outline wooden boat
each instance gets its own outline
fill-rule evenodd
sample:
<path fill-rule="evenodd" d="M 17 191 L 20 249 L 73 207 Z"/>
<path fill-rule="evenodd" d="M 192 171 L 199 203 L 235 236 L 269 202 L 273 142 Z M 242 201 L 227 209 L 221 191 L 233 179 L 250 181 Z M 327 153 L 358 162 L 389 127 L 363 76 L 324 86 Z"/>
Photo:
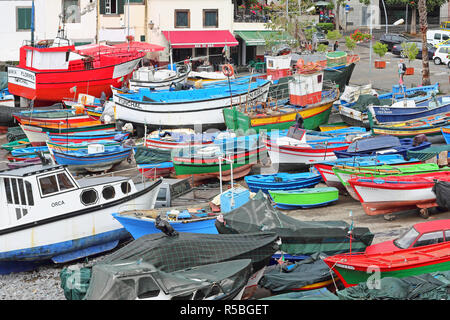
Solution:
<path fill-rule="evenodd" d="M 242 130 L 243 132 L 254 131 L 258 133 L 262 130 L 267 130 L 286 129 L 295 124 L 298 116 L 301 116 L 303 123 L 302 127 L 306 129 L 315 130 L 321 125 L 328 122 L 332 106 L 338 95 L 337 89 L 323 91 L 320 102 L 314 103 L 304 106 L 297 106 L 292 104 L 278 105 L 277 102 L 271 101 L 267 103 L 257 104 L 253 106 L 239 106 L 232 109 L 223 109 L 225 123 L 228 129 L 235 130 Z"/>
<path fill-rule="evenodd" d="M 0 173 L 2 202 L 0 225 L 0 273 L 23 271 L 33 263 L 46 262 L 62 263 L 113 249 L 120 241 L 129 237 L 127 231 L 109 214 L 125 207 L 132 209 L 137 208 L 138 204 L 145 203 L 149 208 L 153 208 L 162 179 L 135 184 L 132 179 L 117 175 L 113 177 L 96 177 L 75 179 L 66 166 L 41 164 L 10 170 L 5 170 Z"/>
<path fill-rule="evenodd" d="M 17 121 L 18 123 L 25 124 L 27 123 L 32 124 L 33 122 L 45 124 L 62 124 L 71 123 L 86 122 L 94 120 L 94 119 L 90 117 L 84 109 L 85 108 L 71 108 L 73 109 L 50 110 L 32 110 L 22 111 L 18 113 L 14 113 L 13 116 Z"/>
<path fill-rule="evenodd" d="M 354 254 L 340 254 L 328 257 L 323 260 L 339 277 L 345 287 L 355 286 L 363 282 L 367 282 L 375 271 L 381 278 L 390 277 L 401 278 L 439 271 L 445 271 L 450 270 L 450 242 L 444 242 L 431 245 L 425 248 L 421 247 L 412 248 L 399 251 L 368 254 L 362 253 Z"/>
<path fill-rule="evenodd" d="M 148 177 L 161 176 L 165 177 L 170 175 L 174 171 L 174 167 L 172 161 L 171 150 L 159 150 L 142 146 L 138 146 L 133 148 L 134 152 L 134 158 L 136 163 L 139 170 L 143 175 Z"/>
<path fill-rule="evenodd" d="M 450 144 L 450 126 L 444 126 L 446 127 L 442 127 L 441 130 L 443 136 L 447 144 Z"/>
<path fill-rule="evenodd" d="M 320 131 L 324 132 L 328 131 L 332 131 L 340 129 L 348 128 L 351 126 L 344 122 L 337 122 L 339 123 L 328 124 L 324 124 L 319 126 Z"/>
<path fill-rule="evenodd" d="M 46 144 L 48 149 L 54 151 L 60 151 L 62 152 L 67 151 L 71 151 L 84 149 L 88 149 L 90 144 L 99 144 L 104 145 L 105 149 L 106 148 L 113 146 L 119 146 L 120 142 L 112 140 L 97 140 L 99 141 L 92 142 L 88 141 L 84 141 L 79 143 L 75 143 L 71 142 L 67 143 L 58 143 L 50 141 L 47 141 Z"/>
<path fill-rule="evenodd" d="M 27 138 L 26 139 L 18 140 L 6 143 L 1 146 L 2 149 L 9 151 L 11 151 L 15 149 L 18 149 L 31 146 L 31 144 Z"/>
<path fill-rule="evenodd" d="M 3 88 L 5 89 L 0 90 L 0 104 L 1 106 L 10 107 L 15 107 L 15 102 L 14 95 L 9 92 L 7 88 Z"/>
<path fill-rule="evenodd" d="M 390 135 L 381 135 L 379 136 L 370 136 L 355 140 L 350 144 L 346 150 L 336 150 L 335 155 L 339 158 L 344 158 L 356 156 L 367 156 L 400 154 L 406 159 L 408 151 L 412 151 L 421 150 L 429 147 L 432 143 L 425 141 L 414 147 L 414 142 L 412 138 L 399 139 L 398 137 Z"/>
<path fill-rule="evenodd" d="M 101 145 L 96 145 L 104 147 L 99 150 L 91 151 L 89 144 L 88 149 L 70 150 L 50 150 L 51 153 L 55 160 L 55 162 L 61 165 L 68 165 L 71 170 L 77 171 L 81 171 L 85 170 L 90 172 L 107 171 L 115 165 L 130 157 L 132 152 L 132 148 L 119 145 L 106 147 Z"/>
<path fill-rule="evenodd" d="M 450 171 L 446 170 L 445 171 L 407 175 L 400 176 L 372 177 L 361 178 L 357 177 L 349 179 L 348 182 L 353 189 L 362 205 L 365 212 L 369 215 L 389 214 L 395 212 L 419 208 L 422 216 L 427 217 L 428 215 L 427 208 L 437 206 L 436 201 L 436 195 L 431 191 L 434 184 L 434 180 L 450 181 Z"/>
<path fill-rule="evenodd" d="M 42 163 L 42 159 L 39 157 L 36 157 L 32 158 L 28 158 L 23 160 L 17 161 L 8 162 L 7 165 L 9 169 L 15 169 L 22 168 L 28 166 L 40 164 Z"/>
<path fill-rule="evenodd" d="M 272 164 L 295 166 L 302 166 L 311 164 L 315 162 L 331 160 L 337 159 L 333 151 L 347 150 L 349 143 L 345 141 L 343 137 L 331 138 L 316 136 L 316 140 L 312 140 L 312 142 L 308 142 L 306 131 L 302 129 L 295 129 L 291 129 L 286 136 L 278 137 L 272 135 L 263 141 L 266 145 Z"/>
<path fill-rule="evenodd" d="M 338 188 L 341 192 L 346 190 L 342 183 L 339 179 L 335 174 L 333 170 L 333 166 L 339 165 L 355 167 L 364 166 L 376 166 L 386 164 L 396 165 L 405 164 L 416 164 L 421 162 L 417 159 L 413 158 L 406 161 L 403 156 L 398 154 L 391 155 L 385 155 L 365 156 L 361 157 L 359 156 L 355 156 L 347 158 L 340 158 L 335 160 L 319 162 L 312 165 L 321 175 L 323 180 L 327 186 Z"/>
<path fill-rule="evenodd" d="M 14 95 L 35 101 L 35 108 L 40 104 L 51 102 L 59 102 L 72 96 L 76 98 L 79 93 L 88 93 L 99 98 L 103 91 L 107 97 L 111 97 L 111 86 L 120 87 L 130 79 L 135 68 L 147 52 L 164 49 L 150 44 L 132 41 L 111 46 L 107 45 L 91 44 L 83 46 L 77 46 L 71 45 L 69 40 L 65 38 L 64 29 L 60 29 L 58 36 L 55 40 L 42 40 L 35 44 L 27 43 L 20 48 L 20 58 L 18 66 L 8 67 L 8 89 Z M 29 56 L 33 56 L 33 62 L 29 61 Z"/>
<path fill-rule="evenodd" d="M 307 208 L 311 208 L 329 205 L 337 201 L 339 196 L 339 189 L 332 187 L 319 187 L 317 188 L 306 188 L 290 190 L 269 190 L 269 193 L 277 208 L 291 210 L 289 209 Z"/>
<path fill-rule="evenodd" d="M 139 238 L 148 234 L 162 232 L 155 226 L 159 223 L 158 218 L 172 226 L 176 232 L 184 232 L 210 234 L 219 234 L 215 226 L 215 221 L 217 214 L 212 212 L 210 208 L 190 206 L 192 207 L 173 207 L 162 210 L 142 210 L 124 211 L 112 213 L 113 217 L 122 224 L 125 229 L 131 234 L 134 239 Z"/>
<path fill-rule="evenodd" d="M 38 122 L 25 122 L 22 124 L 20 126 L 33 146 L 38 146 L 45 145 L 45 143 L 49 138 L 48 134 L 57 134 L 61 136 L 67 136 L 69 134 L 78 132 L 89 133 L 97 131 L 111 131 L 115 130 L 115 124 L 113 123 L 105 124 L 98 121 L 87 121 L 89 122 L 68 123 L 60 125 L 58 124 L 45 124 Z"/>
<path fill-rule="evenodd" d="M 149 163 L 137 164 L 138 169 L 144 176 L 148 178 L 163 177 L 167 177 L 171 176 L 174 172 L 174 166 L 172 161 L 165 161 L 167 162 L 153 163 Z"/>
<path fill-rule="evenodd" d="M 436 164 L 432 163 L 422 163 L 420 164 L 412 164 L 390 165 L 368 166 L 357 166 L 335 165 L 332 170 L 338 178 L 347 191 L 354 199 L 359 201 L 358 197 L 348 181 L 350 178 L 363 177 L 377 177 L 394 176 L 413 175 L 422 173 L 448 171 L 450 168 L 447 167 L 441 168 Z"/>
<path fill-rule="evenodd" d="M 235 145 L 232 143 L 216 144 L 209 146 L 189 149 L 191 150 L 182 149 L 177 153 L 173 152 L 172 156 L 176 177 L 181 178 L 188 177 L 194 175 L 194 179 L 198 180 L 212 178 L 220 178 L 224 181 L 230 181 L 232 177 L 236 179 L 246 176 L 254 165 L 259 161 L 264 161 L 267 156 L 267 150 L 265 146 L 260 146 L 252 140 L 255 136 L 240 137 L 244 143 Z M 230 160 L 232 164 L 225 160 L 226 159 Z"/>
<path fill-rule="evenodd" d="M 159 68 L 155 68 L 152 66 L 146 66 L 139 68 L 133 72 L 131 79 L 129 81 L 129 88 L 134 91 L 135 91 L 141 88 L 166 89 L 170 86 L 175 85 L 178 83 L 185 82 L 188 76 L 191 71 L 191 63 L 178 63 L 170 65 Z"/>
<path fill-rule="evenodd" d="M 61 134 L 57 133 L 48 133 L 49 141 L 60 144 L 77 143 L 89 142 L 93 143 L 98 141 L 111 140 L 121 141 L 126 139 L 130 136 L 129 132 L 120 131 L 112 130 L 97 130 L 99 131 L 94 131 L 66 133 Z"/>
<path fill-rule="evenodd" d="M 141 89 L 135 92 L 123 93 L 114 92 L 113 100 L 116 105 L 116 111 L 117 119 L 132 123 L 135 127 L 146 125 L 149 129 L 190 127 L 201 126 L 202 131 L 212 128 L 219 129 L 224 128 L 224 119 L 222 110 L 247 101 L 260 100 L 265 102 L 271 81 L 246 76 L 228 81 L 221 81 L 205 84 L 202 88 L 189 90 L 155 90 Z"/>
<path fill-rule="evenodd" d="M 415 108 L 417 104 L 423 103 L 427 105 L 429 100 L 439 93 L 439 84 L 437 83 L 433 85 L 411 88 L 407 88 L 404 86 L 395 85 L 390 93 L 380 94 L 371 98 L 370 95 L 363 95 L 359 101 L 347 102 L 341 100 L 339 107 L 339 113 L 343 121 L 350 125 L 370 128 L 370 124 L 367 109 L 371 105 L 375 104 L 380 105 L 390 105 L 390 108 Z"/>
<path fill-rule="evenodd" d="M 421 134 L 427 135 L 425 136 L 429 137 L 438 136 L 442 135 L 441 127 L 450 125 L 450 111 L 449 113 L 426 117 L 398 123 L 376 124 L 371 123 L 371 130 L 374 135 L 391 135 L 404 138 L 411 138 Z"/>
<path fill-rule="evenodd" d="M 272 190 L 289 190 L 302 188 L 313 187 L 318 184 L 321 180 L 321 176 L 318 174 L 310 172 L 305 172 L 303 173 L 278 173 L 270 175 L 251 175 L 244 177 L 246 183 L 251 192 L 257 192 L 260 190 L 267 194 L 269 193 L 269 189 Z"/>
<path fill-rule="evenodd" d="M 219 134 L 218 132 L 210 133 L 196 133 L 191 129 L 176 129 L 172 130 L 159 130 L 152 133 L 146 136 L 143 145 L 149 148 L 160 150 L 170 150 L 174 149 L 187 147 L 192 146 L 202 146 L 207 145 L 213 143 L 214 138 Z"/>
<path fill-rule="evenodd" d="M 376 124 L 399 123 L 432 116 L 437 115 L 450 113 L 450 97 L 440 97 L 438 98 L 433 98 L 429 101 L 426 101 L 427 105 L 419 104 L 414 108 L 392 108 L 388 106 L 369 106 L 368 111 L 372 118 L 373 123 Z"/>
<path fill-rule="evenodd" d="M 47 146 L 41 146 L 39 147 L 27 147 L 19 149 L 12 150 L 11 153 L 12 156 L 18 158 L 23 158 L 36 157 L 38 153 L 44 154 L 48 154 L 50 152 L 49 151 Z"/>

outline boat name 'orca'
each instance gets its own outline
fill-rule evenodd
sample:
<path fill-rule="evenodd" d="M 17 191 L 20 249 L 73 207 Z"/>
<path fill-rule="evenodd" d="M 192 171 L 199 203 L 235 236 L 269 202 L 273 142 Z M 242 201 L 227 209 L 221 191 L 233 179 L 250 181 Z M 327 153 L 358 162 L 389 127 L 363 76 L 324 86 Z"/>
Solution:
<path fill-rule="evenodd" d="M 214 307 L 194 306 L 190 306 L 189 304 L 185 307 L 181 307 L 180 314 L 183 315 L 206 315 L 209 317 L 211 317 L 214 311 Z"/>
<path fill-rule="evenodd" d="M 52 203 L 51 206 L 52 207 L 60 206 L 65 204 L 63 200 L 59 201 L 57 201 Z"/>

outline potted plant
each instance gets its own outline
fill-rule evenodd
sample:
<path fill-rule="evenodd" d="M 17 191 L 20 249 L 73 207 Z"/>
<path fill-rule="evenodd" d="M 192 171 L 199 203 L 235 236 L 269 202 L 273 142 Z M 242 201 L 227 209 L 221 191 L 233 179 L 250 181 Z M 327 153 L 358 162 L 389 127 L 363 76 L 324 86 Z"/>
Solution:
<path fill-rule="evenodd" d="M 407 58 L 409 63 L 407 64 L 411 65 L 411 62 L 416 59 L 417 54 L 418 56 L 419 49 L 416 44 L 417 43 L 410 42 L 412 43 L 407 43 L 405 42 L 401 44 L 402 48 L 401 56 Z M 410 66 L 406 68 L 405 76 L 406 75 L 413 75 L 414 73 L 414 68 Z"/>
<path fill-rule="evenodd" d="M 346 36 L 345 39 L 345 45 L 347 49 L 351 52 L 353 52 L 353 51 L 356 46 L 356 41 L 351 38 L 352 37 Z"/>
<path fill-rule="evenodd" d="M 381 59 L 384 57 L 388 50 L 387 45 L 380 42 L 376 42 L 373 46 L 373 50 L 375 54 L 377 54 L 380 58 Z M 384 69 L 386 66 L 386 61 L 384 60 L 375 60 L 375 68 L 382 69 Z"/>

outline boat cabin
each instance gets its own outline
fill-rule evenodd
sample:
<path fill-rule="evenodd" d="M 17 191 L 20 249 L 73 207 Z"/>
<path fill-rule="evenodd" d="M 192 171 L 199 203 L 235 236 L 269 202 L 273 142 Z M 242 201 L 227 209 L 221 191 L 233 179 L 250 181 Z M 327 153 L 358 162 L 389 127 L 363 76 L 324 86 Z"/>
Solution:
<path fill-rule="evenodd" d="M 322 97 L 323 79 L 323 72 L 322 71 L 309 74 L 299 74 L 301 73 L 294 74 L 292 79 L 289 83 L 289 100 L 290 104 L 300 106 L 304 106 L 312 104 L 316 104 L 320 102 Z"/>
<path fill-rule="evenodd" d="M 267 80 L 277 80 L 284 77 L 292 75 L 291 68 L 291 53 L 286 55 L 274 56 L 265 56 L 267 73 Z"/>

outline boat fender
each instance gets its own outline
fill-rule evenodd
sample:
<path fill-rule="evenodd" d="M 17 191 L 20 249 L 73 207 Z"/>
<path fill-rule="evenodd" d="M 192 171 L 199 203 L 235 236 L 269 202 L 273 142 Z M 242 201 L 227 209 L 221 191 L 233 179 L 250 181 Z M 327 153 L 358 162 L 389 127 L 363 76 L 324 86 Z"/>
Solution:
<path fill-rule="evenodd" d="M 228 77 L 232 77 L 234 74 L 234 70 L 232 65 L 230 64 L 226 64 L 222 66 L 222 71 L 224 75 Z"/>

